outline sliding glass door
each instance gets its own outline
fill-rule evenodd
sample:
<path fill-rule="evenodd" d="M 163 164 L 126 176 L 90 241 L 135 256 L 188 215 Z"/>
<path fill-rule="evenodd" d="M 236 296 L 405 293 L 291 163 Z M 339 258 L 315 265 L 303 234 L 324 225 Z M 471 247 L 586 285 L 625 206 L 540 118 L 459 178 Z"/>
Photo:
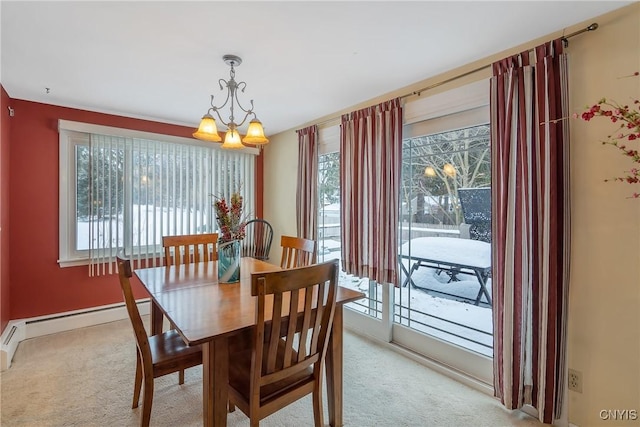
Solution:
<path fill-rule="evenodd" d="M 493 338 L 492 333 L 491 266 L 490 138 L 488 118 L 488 82 L 479 82 L 406 106 L 403 134 L 402 173 L 399 234 L 399 252 L 400 286 L 382 285 L 365 278 L 359 278 L 341 273 L 340 285 L 364 291 L 366 298 L 348 306 L 344 325 L 384 342 L 390 342 L 463 373 L 489 386 L 492 382 Z M 335 149 L 321 151 L 319 157 L 319 230 L 318 235 L 319 261 L 340 258 L 340 181 L 339 176 L 340 154 L 335 143 L 327 145 Z"/>

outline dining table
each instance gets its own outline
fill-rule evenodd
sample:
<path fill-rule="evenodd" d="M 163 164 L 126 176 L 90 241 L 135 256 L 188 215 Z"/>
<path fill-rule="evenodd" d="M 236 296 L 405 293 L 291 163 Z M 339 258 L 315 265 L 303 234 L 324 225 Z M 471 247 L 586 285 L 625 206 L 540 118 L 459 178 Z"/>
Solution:
<path fill-rule="evenodd" d="M 161 334 L 165 316 L 189 346 L 202 346 L 203 362 L 203 426 L 226 426 L 227 416 L 229 355 L 237 337 L 249 336 L 256 323 L 256 299 L 251 294 L 251 274 L 282 270 L 279 266 L 249 257 L 242 257 L 240 281 L 235 283 L 218 283 L 217 261 L 192 263 L 175 266 L 161 266 L 135 269 L 134 273 L 151 297 L 150 323 L 152 335 Z M 336 307 L 329 345 L 325 361 L 329 423 L 333 427 L 343 425 L 343 309 L 345 304 L 366 297 L 362 292 L 339 286 L 336 299 Z"/>

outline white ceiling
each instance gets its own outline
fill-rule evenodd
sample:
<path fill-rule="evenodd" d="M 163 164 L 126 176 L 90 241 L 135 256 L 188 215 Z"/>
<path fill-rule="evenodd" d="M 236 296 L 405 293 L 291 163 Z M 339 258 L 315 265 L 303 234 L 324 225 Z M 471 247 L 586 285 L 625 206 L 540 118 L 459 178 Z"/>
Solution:
<path fill-rule="evenodd" d="M 118 2 L 0 1 L 1 31 L 0 81 L 11 98 L 39 102 L 196 127 L 209 105 L 209 94 L 214 94 L 219 105 L 227 95 L 218 89 L 218 78 L 229 79 L 229 68 L 221 59 L 227 53 L 239 55 L 244 61 L 236 70 L 236 80 L 247 82 L 246 92 L 240 95 L 241 101 L 254 100 L 255 110 L 270 135 L 307 123 L 346 108 L 627 5 L 632 2 L 599 1 L 473 2 L 446 1 L 378 2 L 217 2 Z"/>

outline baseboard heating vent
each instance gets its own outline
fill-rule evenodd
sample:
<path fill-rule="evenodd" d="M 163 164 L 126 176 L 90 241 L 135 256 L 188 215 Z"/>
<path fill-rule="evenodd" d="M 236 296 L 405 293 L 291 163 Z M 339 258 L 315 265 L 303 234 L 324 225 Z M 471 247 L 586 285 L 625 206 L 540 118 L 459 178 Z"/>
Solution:
<path fill-rule="evenodd" d="M 125 307 L 124 303 L 117 304 L 106 306 L 77 311 L 68 312 L 33 318 L 30 319 L 25 322 L 28 325 L 55 320 L 69 318 L 80 315 L 95 314 Z"/>
<path fill-rule="evenodd" d="M 0 370 L 3 371 L 9 368 L 13 357 L 20 341 L 25 340 L 25 325 L 24 321 L 10 321 L 3 333 L 1 338 L 0 353 Z"/>
<path fill-rule="evenodd" d="M 9 345 L 10 342 L 12 338 L 17 330 L 17 328 L 14 324 L 10 329 L 8 336 L 4 339 L 3 340 L 2 345 L 6 346 Z"/>
<path fill-rule="evenodd" d="M 0 339 L 1 346 L 0 353 L 1 358 L 0 365 L 1 370 L 8 369 L 19 343 L 23 340 L 65 331 L 107 323 L 128 318 L 128 314 L 124 302 L 110 305 L 49 315 L 14 321 L 10 321 Z M 149 298 L 137 301 L 140 314 L 145 315 L 150 313 Z"/>
<path fill-rule="evenodd" d="M 26 320 L 27 325 L 26 338 L 32 338 L 75 329 L 85 327 L 111 322 L 128 318 L 126 307 L 123 303 L 117 303 L 112 305 L 96 307 L 87 309 L 55 314 Z M 141 316 L 148 313 L 149 299 L 138 301 Z"/>

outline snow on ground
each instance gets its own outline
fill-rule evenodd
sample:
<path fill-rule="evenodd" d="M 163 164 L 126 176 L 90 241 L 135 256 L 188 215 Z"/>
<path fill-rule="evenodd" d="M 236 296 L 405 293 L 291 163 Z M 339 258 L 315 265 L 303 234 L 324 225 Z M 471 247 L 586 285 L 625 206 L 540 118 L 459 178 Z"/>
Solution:
<path fill-rule="evenodd" d="M 426 267 L 421 267 L 411 274 L 416 287 L 410 286 L 395 288 L 395 312 L 394 321 L 417 330 L 491 357 L 493 353 L 492 322 L 492 310 L 483 296 L 478 307 L 473 304 L 480 290 L 480 285 L 475 275 L 457 274 L 458 281 L 451 281 L 445 271 Z M 359 290 L 369 296 L 369 281 L 341 273 L 340 285 Z M 341 252 L 335 250 L 319 256 L 320 261 L 341 258 Z M 368 302 L 356 302 L 348 306 L 362 312 L 368 311 Z M 485 285 L 491 295 L 491 278 Z M 409 271 L 408 260 L 404 260 L 405 266 Z M 404 272 L 401 276 L 401 284 L 406 277 Z M 319 242 L 321 246 L 329 239 Z M 422 251 L 426 248 L 413 248 Z M 378 296 L 382 290 L 378 287 Z M 376 312 L 370 314 L 376 317 Z"/>

